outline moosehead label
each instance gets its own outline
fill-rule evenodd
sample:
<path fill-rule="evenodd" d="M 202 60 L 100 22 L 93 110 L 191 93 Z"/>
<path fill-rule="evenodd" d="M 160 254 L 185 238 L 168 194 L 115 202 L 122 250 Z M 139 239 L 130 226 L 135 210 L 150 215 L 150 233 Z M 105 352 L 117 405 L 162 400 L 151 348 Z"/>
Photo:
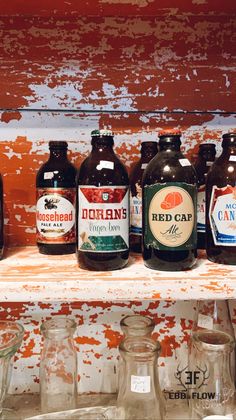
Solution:
<path fill-rule="evenodd" d="M 75 242 L 75 188 L 68 189 L 58 188 L 38 188 L 37 191 L 36 218 L 37 238 L 37 242 L 42 243 L 56 244 L 73 243 Z"/>
<path fill-rule="evenodd" d="M 197 195 L 195 186 L 183 183 L 167 183 L 165 184 L 156 184 L 149 186 L 145 186 L 144 191 L 144 195 L 146 211 L 145 218 L 146 222 L 145 227 L 144 239 L 147 247 L 151 246 L 158 249 L 185 249 L 194 247 L 196 243 L 196 199 Z"/>
<path fill-rule="evenodd" d="M 236 246 L 236 187 L 229 185 L 221 189 L 215 186 L 214 186 L 212 190 L 209 213 L 209 217 L 214 243 L 215 245 L 232 246 Z"/>
<path fill-rule="evenodd" d="M 80 251 L 99 252 L 110 252 L 127 250 L 129 246 L 129 189 L 125 186 L 100 187 L 90 186 L 79 186 L 78 193 L 79 208 L 78 215 L 78 247 Z"/>

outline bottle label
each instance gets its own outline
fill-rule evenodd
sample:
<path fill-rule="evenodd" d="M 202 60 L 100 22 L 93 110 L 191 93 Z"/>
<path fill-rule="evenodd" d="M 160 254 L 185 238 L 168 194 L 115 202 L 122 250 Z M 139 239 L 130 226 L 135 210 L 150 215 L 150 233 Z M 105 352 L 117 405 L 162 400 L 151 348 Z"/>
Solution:
<path fill-rule="evenodd" d="M 224 246 L 236 246 L 236 187 L 228 185 L 226 187 L 220 188 L 213 186 L 210 203 L 209 213 L 209 217 L 214 243 L 215 245 Z"/>
<path fill-rule="evenodd" d="M 195 186 L 187 183 L 170 183 L 160 184 L 159 183 L 144 187 L 144 198 L 146 205 L 145 224 L 144 241 L 147 248 L 151 247 L 161 250 L 184 250 L 196 247 L 196 208 L 197 190 Z"/>
<path fill-rule="evenodd" d="M 201 185 L 198 190 L 197 199 L 197 232 L 204 233 L 205 233 L 206 229 L 205 222 L 205 212 L 206 206 L 205 189 L 205 185 Z"/>
<path fill-rule="evenodd" d="M 137 183 L 135 185 L 137 193 L 136 196 L 132 196 L 132 192 L 130 195 L 130 209 L 131 225 L 130 230 L 131 234 L 139 236 L 142 235 L 142 190 L 141 186 Z"/>
<path fill-rule="evenodd" d="M 131 375 L 131 392 L 138 393 L 150 393 L 151 387 L 151 385 L 150 376 L 141 376 Z"/>
<path fill-rule="evenodd" d="M 78 217 L 78 228 L 79 232 L 78 239 L 78 247 L 80 251 L 99 252 L 118 252 L 127 250 L 129 247 L 129 187 L 125 186 L 99 187 L 91 186 L 79 186 L 78 193 L 79 206 Z"/>
<path fill-rule="evenodd" d="M 36 220 L 36 239 L 38 243 L 55 244 L 75 243 L 75 203 L 76 193 L 75 188 L 37 188 Z"/>

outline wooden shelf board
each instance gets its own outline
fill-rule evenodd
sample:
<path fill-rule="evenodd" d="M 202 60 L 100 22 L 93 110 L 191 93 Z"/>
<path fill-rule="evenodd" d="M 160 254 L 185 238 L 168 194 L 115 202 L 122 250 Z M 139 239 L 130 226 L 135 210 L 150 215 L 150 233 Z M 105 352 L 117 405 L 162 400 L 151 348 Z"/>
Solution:
<path fill-rule="evenodd" d="M 145 267 L 141 257 L 131 254 L 128 266 L 121 270 L 109 272 L 95 272 L 79 269 L 75 255 L 63 256 L 48 256 L 39 254 L 36 247 L 24 247 L 20 248 L 14 248 L 6 252 L 6 256 L 0 263 L 0 301 L 18 302 L 35 301 L 47 302 L 66 301 L 94 301 L 155 300 L 215 299 L 225 299 L 236 298 L 236 266 L 217 265 L 207 260 L 203 254 L 199 257 L 196 267 L 191 270 L 180 272 L 162 272 L 151 270 Z"/>

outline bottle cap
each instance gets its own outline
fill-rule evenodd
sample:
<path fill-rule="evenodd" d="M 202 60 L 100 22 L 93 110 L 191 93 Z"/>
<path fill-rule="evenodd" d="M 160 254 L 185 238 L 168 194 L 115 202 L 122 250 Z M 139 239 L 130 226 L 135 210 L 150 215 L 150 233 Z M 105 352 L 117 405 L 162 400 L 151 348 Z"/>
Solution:
<path fill-rule="evenodd" d="M 166 137 L 176 137 L 174 136 L 180 137 L 182 133 L 181 132 L 179 129 L 164 129 L 166 130 L 161 130 L 159 133 L 159 138 Z"/>
<path fill-rule="evenodd" d="M 49 144 L 49 148 L 68 148 L 68 143 L 65 141 L 50 141 Z"/>
<path fill-rule="evenodd" d="M 96 129 L 98 130 L 94 130 L 91 132 L 91 136 L 94 137 L 102 137 L 106 136 L 113 137 L 114 135 L 114 134 L 111 130 L 107 129 Z"/>

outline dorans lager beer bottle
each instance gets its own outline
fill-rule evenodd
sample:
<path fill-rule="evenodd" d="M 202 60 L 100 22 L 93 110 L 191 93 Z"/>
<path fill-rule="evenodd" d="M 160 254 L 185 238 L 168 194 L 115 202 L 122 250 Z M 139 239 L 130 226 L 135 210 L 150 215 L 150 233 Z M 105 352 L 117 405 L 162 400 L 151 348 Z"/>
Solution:
<path fill-rule="evenodd" d="M 197 191 L 197 180 L 196 173 L 189 160 L 184 157 L 180 150 L 181 143 L 180 139 L 181 133 L 176 132 L 164 132 L 160 134 L 159 149 L 159 153 L 152 159 L 144 173 L 143 180 L 143 257 L 146 265 L 152 269 L 177 271 L 191 268 L 194 264 L 197 256 L 196 213 Z"/>
<path fill-rule="evenodd" d="M 49 160 L 41 166 L 37 174 L 36 183 L 37 194 L 36 209 L 36 240 L 40 253 L 52 255 L 61 254 L 67 254 L 75 252 L 75 212 L 76 190 L 76 169 L 68 159 L 67 154 L 68 143 L 64 141 L 49 141 L 50 156 Z"/>
<path fill-rule="evenodd" d="M 208 174 L 206 184 L 206 202 L 207 224 L 207 257 L 212 261 L 225 264 L 236 264 L 236 133 L 223 134 L 223 140 L 222 145 L 223 151 L 219 158 L 216 160 Z"/>
<path fill-rule="evenodd" d="M 92 150 L 89 156 L 85 159 L 80 168 L 77 179 L 78 195 L 77 232 L 77 239 L 78 259 L 80 267 L 93 270 L 113 270 L 122 268 L 128 262 L 129 250 L 129 181 L 126 169 L 115 154 L 113 148 L 114 143 L 113 134 L 110 130 L 95 130 L 91 132 L 92 138 Z"/>

